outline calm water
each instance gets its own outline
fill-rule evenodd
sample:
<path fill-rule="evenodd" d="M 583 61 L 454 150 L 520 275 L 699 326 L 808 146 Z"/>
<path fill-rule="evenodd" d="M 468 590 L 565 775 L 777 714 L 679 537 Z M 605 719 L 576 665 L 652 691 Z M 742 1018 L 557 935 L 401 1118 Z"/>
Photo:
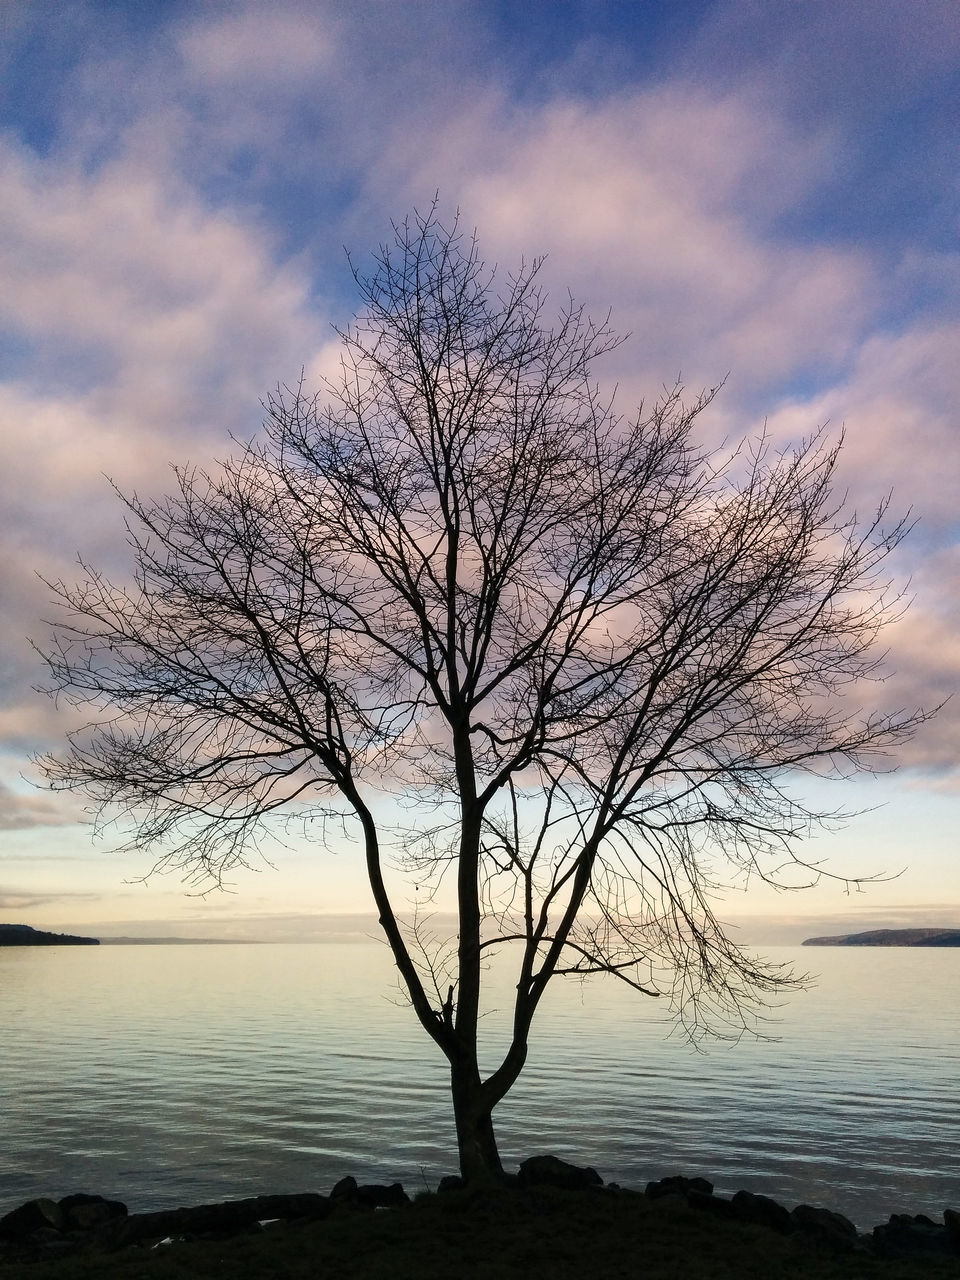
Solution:
<path fill-rule="evenodd" d="M 326 1190 L 346 1172 L 368 1181 L 402 1180 L 410 1192 L 457 1168 L 443 1062 L 398 1001 L 388 954 L 378 945 L 0 948 L 0 1213 L 29 1196 L 90 1190 L 122 1198 L 135 1210 L 269 1191 Z M 596 1166 L 604 1177 L 632 1187 L 673 1172 L 709 1175 L 722 1193 L 746 1186 L 791 1204 L 803 1201 L 837 1207 L 866 1228 L 895 1211 L 938 1213 L 960 1201 L 960 950 L 768 949 L 766 953 L 820 973 L 819 984 L 781 1009 L 777 1044 L 747 1041 L 698 1053 L 667 1035 L 659 1006 L 609 981 L 559 987 L 543 1010 L 526 1072 L 496 1115 L 505 1164 L 546 1151 Z"/>

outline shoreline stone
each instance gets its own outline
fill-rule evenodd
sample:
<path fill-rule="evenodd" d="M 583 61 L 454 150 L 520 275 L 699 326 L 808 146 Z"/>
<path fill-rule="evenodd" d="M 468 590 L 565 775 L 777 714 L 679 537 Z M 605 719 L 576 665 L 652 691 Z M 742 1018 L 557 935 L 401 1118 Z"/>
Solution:
<path fill-rule="evenodd" d="M 26 1202 L 0 1218 L 0 1258 L 43 1257 L 90 1249 L 111 1251 L 165 1241 L 226 1237 L 261 1231 L 270 1224 L 318 1221 L 343 1212 L 397 1211 L 411 1204 L 402 1184 L 361 1184 L 350 1174 L 338 1181 L 327 1196 L 313 1192 L 265 1195 L 190 1207 L 131 1214 L 123 1202 L 85 1193 L 68 1194 L 57 1201 L 42 1196 Z M 643 1193 L 605 1184 L 596 1170 L 572 1164 L 549 1154 L 525 1159 L 516 1175 L 505 1177 L 504 1190 L 514 1185 L 520 1194 L 540 1188 L 613 1196 L 643 1196 L 659 1214 L 690 1210 L 724 1220 L 751 1224 L 792 1238 L 812 1250 L 867 1253 L 885 1261 L 960 1256 L 960 1211 L 946 1208 L 941 1224 L 924 1215 L 896 1214 L 862 1235 L 847 1217 L 827 1208 L 802 1204 L 791 1210 L 769 1197 L 742 1189 L 728 1199 L 714 1194 L 713 1184 L 705 1177 L 676 1175 L 648 1183 Z M 441 1180 L 436 1192 L 447 1196 L 465 1188 L 461 1179 L 450 1175 Z"/>
<path fill-rule="evenodd" d="M 542 1155 L 528 1158 L 520 1164 L 517 1176 L 518 1183 L 521 1187 L 532 1186 L 550 1186 L 568 1190 L 580 1190 L 604 1185 L 600 1176 L 592 1167 L 581 1168 L 551 1155 Z"/>

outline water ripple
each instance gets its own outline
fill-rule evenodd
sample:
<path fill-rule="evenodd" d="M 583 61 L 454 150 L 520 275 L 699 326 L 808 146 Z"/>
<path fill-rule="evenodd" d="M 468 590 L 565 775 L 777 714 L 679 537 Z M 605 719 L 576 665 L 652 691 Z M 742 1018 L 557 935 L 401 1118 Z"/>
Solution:
<path fill-rule="evenodd" d="M 382 997 L 396 991 L 387 954 L 376 946 L 0 949 L 0 1103 L 5 1123 L 0 1165 L 0 1210 L 29 1196 L 89 1189 L 124 1197 L 135 1209 L 269 1190 L 325 1189 L 346 1172 L 420 1185 L 420 1169 L 431 1183 L 456 1166 L 446 1066 L 405 1009 Z M 897 1209 L 938 1214 L 947 1203 L 960 1208 L 960 1135 L 956 1121 L 960 1067 L 960 952 L 834 952 L 822 956 L 822 983 L 781 1010 L 780 1043 L 749 1042 L 698 1055 L 665 1034 L 670 1025 L 614 985 L 552 993 L 536 1026 L 528 1067 L 496 1115 L 503 1153 L 508 1162 L 545 1149 L 596 1165 L 606 1177 L 632 1186 L 671 1172 L 706 1173 L 723 1192 L 746 1186 L 789 1202 L 827 1203 L 868 1226 Z M 503 1046 L 503 1030 L 494 1014 L 484 1028 Z M 491 1005 L 507 1003 L 493 972 Z"/>

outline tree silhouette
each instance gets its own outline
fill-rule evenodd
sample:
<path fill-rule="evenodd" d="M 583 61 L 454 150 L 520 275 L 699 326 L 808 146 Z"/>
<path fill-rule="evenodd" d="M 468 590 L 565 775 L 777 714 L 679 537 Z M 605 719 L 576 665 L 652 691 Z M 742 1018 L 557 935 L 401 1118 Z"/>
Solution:
<path fill-rule="evenodd" d="M 96 707 L 95 721 L 45 764 L 52 786 L 75 788 L 134 818 L 129 842 L 198 883 L 215 882 L 256 853 L 264 824 L 285 811 L 313 817 L 317 839 L 332 841 L 341 822 L 363 855 L 380 922 L 419 1022 L 448 1060 L 462 1172 L 470 1180 L 501 1173 L 491 1114 L 524 1068 L 532 1019 L 550 979 L 605 972 L 650 995 L 665 994 L 689 1029 L 737 1033 L 752 1005 L 794 979 L 741 951 L 714 914 L 715 890 L 730 879 L 781 880 L 785 868 L 823 874 L 801 858 L 799 841 L 819 819 L 790 788 L 793 775 L 870 768 L 923 717 L 861 712 L 858 698 L 875 668 L 874 639 L 900 606 L 884 578 L 884 561 L 905 530 L 885 527 L 885 507 L 862 526 L 831 492 L 839 445 L 818 435 L 788 455 L 761 441 L 721 460 L 695 445 L 692 428 L 713 393 L 685 405 L 678 389 L 626 421 L 591 381 L 591 364 L 619 340 L 571 302 L 549 326 L 536 261 L 499 283 L 473 240 L 429 214 L 398 225 L 368 276 L 354 271 L 364 309 L 342 337 L 341 377 L 316 397 L 300 388 L 271 398 L 264 435 L 214 474 L 177 471 L 179 493 L 159 502 L 125 498 L 136 581 L 121 588 L 87 567 L 83 585 L 54 584 L 65 611 L 47 656 L 57 690 Z M 477 1060 L 484 959 L 498 945 L 517 963 L 511 1042 L 497 1068 L 484 1077 Z M 429 896 L 448 878 L 459 916 L 455 941 L 433 937 L 426 915 L 390 897 L 385 868 L 393 858 Z"/>

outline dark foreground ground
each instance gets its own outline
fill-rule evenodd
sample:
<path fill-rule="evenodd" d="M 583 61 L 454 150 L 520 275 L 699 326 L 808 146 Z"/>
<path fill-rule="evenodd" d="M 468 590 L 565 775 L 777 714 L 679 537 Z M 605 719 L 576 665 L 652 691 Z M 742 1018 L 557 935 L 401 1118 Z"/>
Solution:
<path fill-rule="evenodd" d="M 960 1258 L 879 1259 L 856 1251 L 843 1252 L 762 1226 L 713 1217 L 673 1195 L 656 1200 L 637 1194 L 593 1188 L 571 1192 L 550 1186 L 425 1194 L 395 1209 L 364 1210 L 346 1205 L 319 1221 L 283 1222 L 246 1234 L 162 1243 L 148 1241 L 112 1252 L 92 1243 L 85 1251 L 53 1259 L 0 1260 L 0 1280 L 173 1280 L 177 1278 L 229 1277 L 233 1280 L 326 1280 L 506 1280 L 510 1278 L 568 1280 L 594 1277 L 605 1280 L 730 1280 L 815 1278 L 834 1280 L 943 1280 L 960 1277 Z"/>

